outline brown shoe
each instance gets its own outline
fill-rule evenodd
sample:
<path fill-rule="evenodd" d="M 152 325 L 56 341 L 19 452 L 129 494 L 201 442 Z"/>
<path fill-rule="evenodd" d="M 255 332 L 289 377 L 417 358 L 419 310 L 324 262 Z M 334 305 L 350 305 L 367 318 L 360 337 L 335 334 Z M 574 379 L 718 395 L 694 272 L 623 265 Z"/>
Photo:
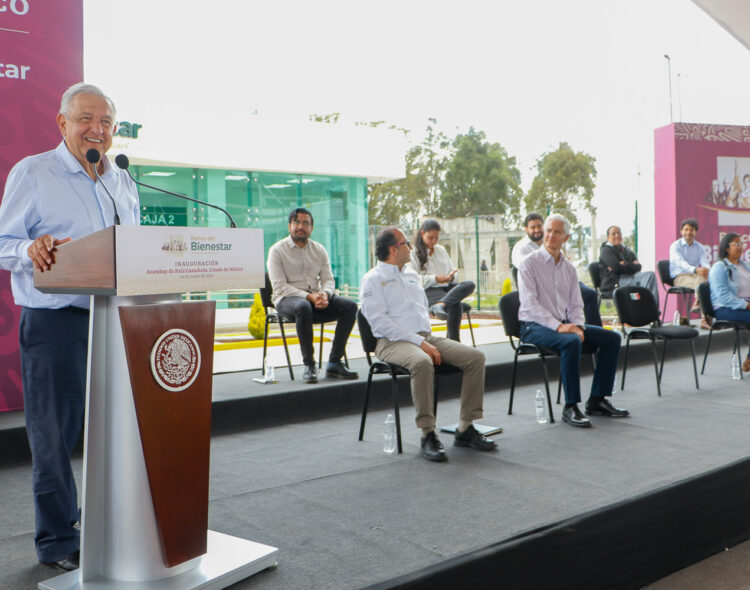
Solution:
<path fill-rule="evenodd" d="M 683 316 L 681 316 L 679 321 L 679 325 L 682 326 L 690 326 L 690 323 L 687 317 Z"/>
<path fill-rule="evenodd" d="M 700 328 L 703 330 L 709 330 L 712 328 L 711 327 L 708 321 L 705 318 L 701 320 Z"/>
<path fill-rule="evenodd" d="M 742 371 L 745 372 L 750 372 L 750 358 L 747 358 L 743 361 L 742 366 Z"/>

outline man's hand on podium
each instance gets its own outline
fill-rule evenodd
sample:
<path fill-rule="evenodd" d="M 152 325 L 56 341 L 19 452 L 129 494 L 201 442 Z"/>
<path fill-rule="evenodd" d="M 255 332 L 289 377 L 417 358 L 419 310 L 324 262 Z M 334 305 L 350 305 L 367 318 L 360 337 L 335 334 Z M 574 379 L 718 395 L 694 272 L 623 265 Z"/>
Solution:
<path fill-rule="evenodd" d="M 48 234 L 46 234 L 35 239 L 27 251 L 28 254 L 33 263 L 35 268 L 41 272 L 48 270 L 55 261 L 54 253 L 57 246 L 73 240 L 71 237 L 59 240 Z"/>

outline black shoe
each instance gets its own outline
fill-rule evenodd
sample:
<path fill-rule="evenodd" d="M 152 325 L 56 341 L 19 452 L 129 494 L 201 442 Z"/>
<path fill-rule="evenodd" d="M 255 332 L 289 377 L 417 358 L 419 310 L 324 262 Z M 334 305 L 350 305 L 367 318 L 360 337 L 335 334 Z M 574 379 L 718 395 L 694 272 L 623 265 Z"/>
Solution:
<path fill-rule="evenodd" d="M 334 363 L 328 362 L 326 368 L 326 378 L 349 379 L 358 379 L 358 373 L 350 370 L 340 361 Z"/>
<path fill-rule="evenodd" d="M 566 406 L 563 410 L 562 414 L 563 420 L 573 426 L 586 428 L 591 427 L 591 422 L 582 414 L 577 405 Z"/>
<path fill-rule="evenodd" d="M 629 416 L 629 411 L 626 409 L 620 409 L 613 406 L 611 404 L 605 397 L 598 397 L 596 398 L 591 398 L 586 402 L 585 411 L 586 415 L 597 415 L 613 417 L 624 417 Z"/>
<path fill-rule="evenodd" d="M 476 430 L 472 424 L 465 431 L 461 432 L 457 430 L 454 437 L 454 446 L 463 447 L 470 447 L 477 450 L 484 451 L 489 451 L 497 449 L 497 444 L 491 439 L 487 438 Z"/>
<path fill-rule="evenodd" d="M 421 453 L 427 460 L 434 461 L 445 461 L 447 457 L 446 456 L 444 447 L 434 431 L 432 431 L 425 437 L 421 439 Z"/>
<path fill-rule="evenodd" d="M 429 313 L 435 317 L 440 320 L 447 320 L 448 316 L 445 306 L 436 304 L 429 307 Z"/>
<path fill-rule="evenodd" d="M 79 568 L 79 550 L 69 555 L 58 560 L 51 562 L 41 562 L 45 565 L 59 569 L 67 572 L 72 571 Z"/>
<path fill-rule="evenodd" d="M 318 372 L 317 368 L 314 364 L 312 365 L 305 365 L 303 376 L 303 381 L 306 383 L 318 383 Z"/>

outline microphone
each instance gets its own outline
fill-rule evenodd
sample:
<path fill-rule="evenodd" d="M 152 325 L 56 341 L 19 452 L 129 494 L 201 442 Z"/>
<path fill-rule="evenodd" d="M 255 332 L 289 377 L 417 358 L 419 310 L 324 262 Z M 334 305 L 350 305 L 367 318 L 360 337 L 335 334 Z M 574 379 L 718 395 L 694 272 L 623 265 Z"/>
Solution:
<path fill-rule="evenodd" d="M 233 219 L 227 210 L 219 206 L 196 199 L 177 193 L 141 182 L 135 179 L 128 169 L 129 165 L 129 158 L 124 154 L 118 154 L 115 159 L 115 163 L 119 168 L 126 170 L 131 179 L 138 185 L 170 195 L 213 208 L 222 212 L 226 215 L 230 223 L 231 228 L 235 228 L 237 227 Z"/>
<path fill-rule="evenodd" d="M 102 180 L 97 169 L 97 164 L 101 158 L 100 152 L 93 148 L 91 148 L 86 152 L 85 156 L 88 162 L 92 164 L 96 176 L 99 181 L 112 202 L 114 210 L 114 224 L 117 225 L 121 224 L 115 201 L 111 194 Z"/>

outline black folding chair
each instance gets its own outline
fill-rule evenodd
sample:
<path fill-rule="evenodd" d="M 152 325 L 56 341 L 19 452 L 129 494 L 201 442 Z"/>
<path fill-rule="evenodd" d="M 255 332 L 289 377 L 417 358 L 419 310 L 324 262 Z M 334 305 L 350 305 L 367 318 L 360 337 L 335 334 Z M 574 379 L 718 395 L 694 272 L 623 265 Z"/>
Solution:
<path fill-rule="evenodd" d="M 634 286 L 618 287 L 614 292 L 614 299 L 620 322 L 632 326 L 626 333 L 626 344 L 621 388 L 624 389 L 630 343 L 631 339 L 649 339 L 651 343 L 657 386 L 658 395 L 661 396 L 660 385 L 668 340 L 688 340 L 690 344 L 696 386 L 699 390 L 698 375 L 693 341 L 700 333 L 695 328 L 684 326 L 661 325 L 658 307 L 651 292 L 646 288 Z M 656 340 L 664 340 L 660 365 L 657 360 Z"/>
<path fill-rule="evenodd" d="M 295 318 L 283 314 L 276 309 L 272 301 L 272 287 L 268 273 L 265 273 L 265 288 L 260 289 L 261 300 L 265 310 L 266 318 L 264 332 L 263 361 L 262 364 L 262 374 L 265 375 L 265 360 L 267 353 L 267 343 L 269 327 L 269 323 L 274 323 L 279 325 L 291 380 L 294 380 L 294 376 L 284 329 L 284 324 L 295 324 Z M 324 327 L 327 320 L 315 320 L 315 312 L 313 312 L 313 324 L 320 324 L 319 362 L 317 367 L 322 368 Z M 349 367 L 348 359 L 345 350 L 344 354 L 345 366 Z"/>
<path fill-rule="evenodd" d="M 560 357 L 559 353 L 553 349 L 530 343 L 522 342 L 520 336 L 520 322 L 518 318 L 518 314 L 520 307 L 520 300 L 518 291 L 512 291 L 501 298 L 498 304 L 505 332 L 514 351 L 514 362 L 512 374 L 508 414 L 512 414 L 518 357 L 525 355 L 536 354 L 541 361 L 551 423 L 554 423 L 549 387 L 549 383 L 546 362 L 546 357 Z M 595 364 L 594 355 L 597 350 L 584 343 L 582 349 L 582 354 L 591 354 L 592 367 L 595 371 Z M 561 378 L 558 382 L 557 404 L 560 403 L 562 388 Z"/>
<path fill-rule="evenodd" d="M 593 286 L 597 293 L 598 297 L 598 301 L 601 305 L 601 299 L 612 299 L 612 295 L 607 293 L 601 293 L 601 266 L 598 261 L 594 261 L 588 265 L 588 271 L 592 281 Z"/>
<path fill-rule="evenodd" d="M 476 344 L 473 329 L 471 318 L 471 309 L 472 309 L 470 304 L 462 301 L 461 304 L 462 308 L 462 312 L 466 315 L 469 326 L 472 342 L 473 347 L 476 348 Z"/>
<path fill-rule="evenodd" d="M 357 323 L 363 348 L 365 352 L 369 367 L 367 383 L 365 391 L 358 441 L 362 441 L 364 433 L 373 374 L 387 374 L 391 376 L 391 389 L 397 436 L 397 445 L 398 453 L 402 453 L 402 446 L 399 405 L 399 395 L 397 377 L 403 375 L 410 376 L 409 370 L 396 364 L 384 362 L 371 357 L 375 352 L 377 341 L 367 320 L 360 309 L 357 313 Z M 458 367 L 445 363 L 435 366 L 434 376 L 433 399 L 433 413 L 437 415 L 438 397 L 438 374 L 463 373 Z"/>
<path fill-rule="evenodd" d="M 712 335 L 715 330 L 733 329 L 735 334 L 735 341 L 732 354 L 736 354 L 741 358 L 740 333 L 741 330 L 750 331 L 750 325 L 745 323 L 722 320 L 716 318 L 710 295 L 710 287 L 708 281 L 700 284 L 698 288 L 699 296 L 699 302 L 703 315 L 711 318 L 712 320 L 703 360 L 701 375 L 704 373 L 707 357 L 711 343 Z M 744 377 L 740 361 L 740 376 L 743 380 Z"/>
<path fill-rule="evenodd" d="M 692 306 L 692 300 L 695 292 L 693 288 L 675 286 L 674 281 L 669 272 L 669 260 L 659 260 L 657 263 L 657 271 L 666 293 L 664 300 L 664 306 L 661 318 L 666 321 L 666 312 L 668 296 L 672 294 L 681 296 L 685 307 L 686 313 L 689 317 L 690 310 Z"/>

